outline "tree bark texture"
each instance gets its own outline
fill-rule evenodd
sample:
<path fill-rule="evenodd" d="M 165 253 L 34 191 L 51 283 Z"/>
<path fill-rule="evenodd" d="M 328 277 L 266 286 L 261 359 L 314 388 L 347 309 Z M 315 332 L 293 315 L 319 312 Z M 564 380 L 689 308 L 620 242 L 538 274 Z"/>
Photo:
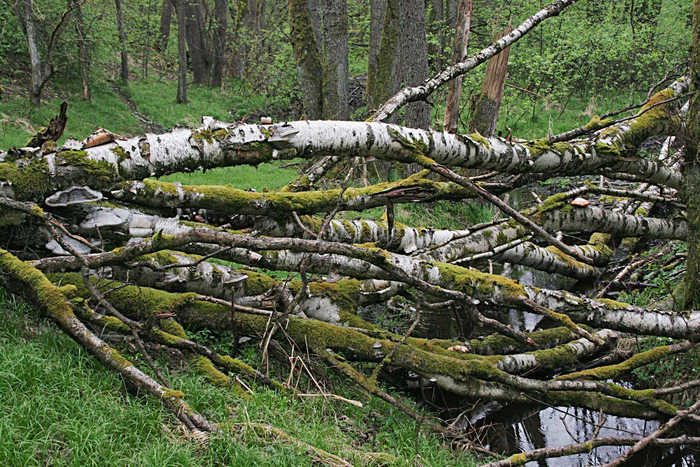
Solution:
<path fill-rule="evenodd" d="M 204 21 L 203 5 L 200 0 L 186 0 L 186 32 L 187 46 L 192 65 L 194 79 L 194 83 L 201 85 L 207 83 L 210 61 L 209 46 Z"/>
<path fill-rule="evenodd" d="M 157 49 L 161 52 L 166 52 L 168 45 L 172 20 L 173 11 L 174 7 L 172 2 L 177 0 L 163 0 L 158 37 L 156 44 Z"/>
<path fill-rule="evenodd" d="M 290 37 L 294 53 L 297 71 L 305 108 L 306 117 L 310 119 L 318 119 L 322 117 L 324 100 L 323 91 L 323 72 L 322 59 L 317 44 L 307 0 L 289 0 L 288 8 L 290 27 Z"/>
<path fill-rule="evenodd" d="M 457 18 L 457 25 L 453 49 L 452 64 L 458 63 L 464 60 L 467 55 L 468 42 L 473 6 L 473 0 L 460 0 L 458 5 Z M 448 94 L 444 119 L 444 130 L 453 133 L 457 133 L 459 121 L 461 96 L 462 92 L 463 77 L 461 74 L 449 82 Z"/>
<path fill-rule="evenodd" d="M 214 88 L 221 88 L 225 62 L 226 62 L 227 48 L 228 5 L 228 0 L 216 0 L 214 12 L 215 18 L 215 24 L 212 55 L 211 70 L 210 86 Z"/>
<path fill-rule="evenodd" d="M 322 114 L 324 119 L 349 120 L 350 114 L 349 110 L 348 67 L 348 23 L 347 0 L 323 0 L 323 51 L 323 109 Z"/>
<path fill-rule="evenodd" d="M 33 0 L 23 0 L 23 22 L 30 56 L 31 70 L 30 97 L 30 103 L 38 108 L 41 104 L 41 95 L 45 80 L 42 75 L 42 62 L 40 52 L 38 46 L 38 41 L 37 32 L 34 20 L 33 4 Z"/>
<path fill-rule="evenodd" d="M 428 52 L 426 34 L 426 21 L 425 2 L 421 0 L 406 0 L 401 2 L 399 17 L 399 36 L 398 44 L 399 48 L 397 69 L 403 86 L 418 86 L 428 79 Z M 430 107 L 427 102 L 415 102 L 406 106 L 404 121 L 404 125 L 413 128 L 429 129 L 431 120 Z"/>
<path fill-rule="evenodd" d="M 497 121 L 506 80 L 509 54 L 511 48 L 507 47 L 488 61 L 482 89 L 480 94 L 471 96 L 470 101 L 470 113 L 468 126 L 470 132 L 477 132 L 488 137 L 495 135 Z M 494 42 L 499 40 L 511 32 L 512 28 L 508 26 L 494 38 Z"/>
<path fill-rule="evenodd" d="M 370 20 L 369 43 L 368 62 L 367 85 L 368 110 L 373 111 L 381 101 L 375 101 L 376 87 L 379 77 L 379 61 L 380 47 L 382 39 L 382 31 L 384 26 L 387 7 L 387 0 L 370 0 Z"/>
<path fill-rule="evenodd" d="M 688 208 L 689 235 L 688 242 L 687 272 L 685 277 L 684 296 L 684 309 L 700 309 L 700 97 L 696 94 L 691 98 L 686 128 L 686 141 L 684 149 L 683 174 L 685 178 L 685 184 L 683 188 L 683 195 Z M 693 5 L 693 30 L 691 53 L 691 89 L 697 91 L 700 87 L 700 1 L 694 0 Z"/>
<path fill-rule="evenodd" d="M 118 34 L 120 47 L 121 66 L 120 67 L 120 76 L 123 84 L 128 86 L 129 80 L 129 74 L 128 51 L 127 36 L 124 23 L 124 18 L 122 4 L 122 0 L 115 0 L 116 13 Z"/>

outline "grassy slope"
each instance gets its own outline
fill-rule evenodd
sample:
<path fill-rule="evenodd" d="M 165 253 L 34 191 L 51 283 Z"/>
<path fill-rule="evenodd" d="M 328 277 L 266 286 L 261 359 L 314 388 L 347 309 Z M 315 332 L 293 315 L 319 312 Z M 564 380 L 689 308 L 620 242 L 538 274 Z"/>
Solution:
<path fill-rule="evenodd" d="M 50 324 L 38 318 L 30 308 L 5 297 L 0 289 L 0 349 L 0 466 L 50 465 L 95 466 L 121 465 L 138 466 L 312 466 L 312 461 L 303 452 L 279 442 L 261 440 L 249 430 L 244 437 L 238 430 L 214 436 L 207 448 L 182 436 L 173 417 L 152 398 L 131 394 L 125 390 L 120 378 L 100 365 L 78 345 Z M 319 398 L 295 400 L 264 388 L 253 386 L 254 395 L 241 398 L 224 389 L 217 389 L 184 371 L 168 375 L 174 387 L 182 389 L 193 406 L 224 425 L 251 422 L 271 424 L 313 445 L 353 459 L 352 447 L 360 451 L 382 451 L 399 457 L 395 465 L 411 465 L 415 452 L 415 423 L 382 402 L 338 384 L 333 392 L 364 402 L 363 408 Z M 439 440 L 422 432 L 418 439 L 418 452 L 430 466 L 474 465 L 468 456 L 458 456 L 440 445 Z M 370 429 L 373 412 L 379 414 L 375 447 L 363 435 Z"/>

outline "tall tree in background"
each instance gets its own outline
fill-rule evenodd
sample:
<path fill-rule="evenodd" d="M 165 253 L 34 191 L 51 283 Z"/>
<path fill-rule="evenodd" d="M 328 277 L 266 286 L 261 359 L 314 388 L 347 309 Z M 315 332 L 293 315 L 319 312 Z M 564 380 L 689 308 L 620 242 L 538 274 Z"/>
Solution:
<path fill-rule="evenodd" d="M 202 85 L 206 83 L 211 59 L 209 45 L 203 12 L 204 6 L 200 0 L 186 0 L 186 6 L 185 10 L 186 18 L 186 32 L 187 46 L 192 66 L 195 84 Z"/>
<path fill-rule="evenodd" d="M 122 0 L 115 0 L 117 25 L 120 48 L 121 63 L 120 72 L 121 79 L 124 85 L 128 85 L 129 79 L 129 70 L 127 46 L 127 36 L 125 31 L 123 11 L 122 4 Z"/>
<path fill-rule="evenodd" d="M 215 20 L 215 28 L 214 32 L 210 82 L 210 86 L 214 88 L 220 88 L 222 85 L 223 70 L 225 61 L 227 38 L 228 0 L 215 0 L 214 16 Z"/>
<path fill-rule="evenodd" d="M 385 0 L 382 4 L 378 4 L 377 15 L 383 15 L 383 23 L 381 29 L 375 27 L 373 34 L 380 36 L 378 52 L 375 61 L 377 65 L 373 65 L 370 56 L 370 66 L 376 66 L 376 70 L 369 69 L 367 87 L 368 99 L 372 104 L 372 108 L 383 103 L 398 91 L 399 83 L 396 57 L 398 53 L 399 41 L 399 18 L 400 4 L 398 0 Z"/>
<path fill-rule="evenodd" d="M 379 104 L 384 103 L 381 100 L 375 101 L 377 83 L 379 76 L 379 60 L 380 48 L 382 37 L 382 31 L 385 19 L 387 7 L 387 0 L 370 0 L 370 20 L 369 41 L 368 62 L 367 85 L 367 107 L 369 111 L 375 110 Z"/>
<path fill-rule="evenodd" d="M 23 0 L 24 25 L 24 30 L 28 45 L 30 57 L 31 69 L 30 102 L 36 106 L 40 106 L 41 102 L 41 94 L 43 87 L 50 76 L 50 72 L 44 73 L 42 69 L 42 63 L 37 40 L 37 34 L 34 17 L 32 0 Z"/>
<path fill-rule="evenodd" d="M 172 19 L 173 7 L 172 0 L 163 0 L 158 39 L 157 38 L 156 45 L 157 49 L 161 52 L 166 52 L 168 44 Z"/>
<path fill-rule="evenodd" d="M 323 0 L 323 83 L 324 95 L 322 118 L 327 119 L 348 120 L 350 116 L 348 103 L 349 99 L 348 80 L 348 27 L 347 4 L 346 0 Z"/>
<path fill-rule="evenodd" d="M 178 28 L 178 55 L 179 59 L 178 66 L 178 80 L 177 103 L 187 103 L 187 61 L 186 26 L 185 2 L 188 0 L 179 0 L 177 8 Z"/>
<path fill-rule="evenodd" d="M 384 102 L 403 86 L 417 86 L 428 78 L 428 57 L 426 33 L 425 6 L 423 1 L 413 0 L 387 0 L 379 51 L 376 60 L 376 71 L 372 70 L 368 75 L 368 93 L 370 102 L 374 105 Z M 428 128 L 430 124 L 430 106 L 425 102 L 412 102 L 405 107 L 404 125 L 416 128 Z"/>
<path fill-rule="evenodd" d="M 426 32 L 426 19 L 425 2 L 421 0 L 403 0 L 401 4 L 400 19 L 400 47 L 398 56 L 399 64 L 397 68 L 400 73 L 399 78 L 404 86 L 418 86 L 428 78 L 428 54 Z M 424 101 L 412 103 L 406 106 L 404 125 L 410 127 L 428 129 L 431 122 L 430 105 Z"/>
<path fill-rule="evenodd" d="M 73 10 L 79 55 L 83 92 L 83 99 L 87 100 L 91 100 L 90 71 L 90 56 L 88 44 L 85 35 L 86 33 L 84 24 L 81 0 L 68 0 L 68 7 Z"/>
<path fill-rule="evenodd" d="M 457 22 L 452 59 L 453 64 L 460 62 L 466 58 L 467 54 L 469 32 L 473 7 L 473 0 L 460 0 L 457 15 Z M 449 85 L 444 121 L 444 130 L 453 133 L 457 132 L 459 120 L 459 112 L 461 99 L 463 80 L 463 74 L 450 81 Z"/>
<path fill-rule="evenodd" d="M 307 0 L 289 0 L 288 6 L 290 29 L 290 38 L 293 50 L 307 119 L 321 119 L 323 108 L 323 71 L 321 55 L 316 45 L 312 19 L 309 10 Z"/>
<path fill-rule="evenodd" d="M 700 89 L 700 0 L 693 0 L 693 21 L 691 50 L 691 92 L 695 90 L 695 94 L 691 97 L 686 126 L 685 138 L 683 175 L 685 180 L 683 198 L 687 205 L 688 236 L 687 241 L 688 246 L 687 267 L 685 279 L 684 310 L 700 309 L 700 93 L 696 92 Z"/>
<path fill-rule="evenodd" d="M 21 2 L 15 3 L 16 13 L 27 42 L 31 66 L 30 99 L 31 104 L 38 107 L 41 105 L 41 95 L 44 87 L 53 74 L 54 70 L 52 59 L 53 51 L 61 34 L 65 29 L 72 10 L 70 7 L 65 11 L 51 33 L 49 41 L 46 47 L 45 57 L 42 59 L 40 51 L 39 40 L 40 35 L 35 22 L 34 11 L 34 5 L 32 0 L 22 0 Z"/>

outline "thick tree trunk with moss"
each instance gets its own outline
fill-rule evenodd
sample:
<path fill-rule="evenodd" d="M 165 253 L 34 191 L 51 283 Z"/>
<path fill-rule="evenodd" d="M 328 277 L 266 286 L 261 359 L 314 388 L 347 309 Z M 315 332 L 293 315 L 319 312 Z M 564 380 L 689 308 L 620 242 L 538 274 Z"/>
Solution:
<path fill-rule="evenodd" d="M 683 196 L 688 208 L 687 217 L 689 224 L 687 270 L 685 279 L 683 308 L 687 310 L 700 309 L 700 96 L 696 94 L 691 98 L 686 126 L 683 173 L 685 180 L 683 191 Z M 693 31 L 691 53 L 691 90 L 697 91 L 700 87 L 700 1 L 694 0 L 693 5 Z"/>
<path fill-rule="evenodd" d="M 290 28 L 290 38 L 293 49 L 306 115 L 310 119 L 316 119 L 321 118 L 323 110 L 323 71 L 321 55 L 317 47 L 313 25 L 308 6 L 307 0 L 289 0 L 288 9 Z"/>
<path fill-rule="evenodd" d="M 383 5 L 383 10 L 379 9 L 378 14 L 383 13 L 383 24 L 379 34 L 381 39 L 378 45 L 378 53 L 376 57 L 376 70 L 369 74 L 367 86 L 368 99 L 372 104 L 372 108 L 384 102 L 399 89 L 398 72 L 395 58 L 399 49 L 399 19 L 400 5 L 397 0 L 386 0 Z"/>

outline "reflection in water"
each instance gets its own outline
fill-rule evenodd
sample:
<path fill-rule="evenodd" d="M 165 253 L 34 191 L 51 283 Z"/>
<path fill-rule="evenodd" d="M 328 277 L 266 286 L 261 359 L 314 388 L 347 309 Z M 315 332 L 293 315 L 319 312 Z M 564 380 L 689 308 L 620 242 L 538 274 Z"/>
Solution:
<path fill-rule="evenodd" d="M 536 408 L 510 405 L 505 409 L 485 417 L 479 424 L 491 426 L 487 439 L 487 448 L 495 452 L 511 454 L 543 448 L 549 448 L 590 441 L 599 422 L 599 414 L 586 409 L 561 407 L 538 410 Z M 629 446 L 606 446 L 597 448 L 592 453 L 528 462 L 525 467 L 584 467 L 604 464 L 622 455 L 628 450 Z M 607 415 L 598 437 L 623 437 L 648 435 L 660 426 L 660 422 L 612 416 Z M 643 453 L 627 464 L 633 466 L 653 465 L 657 467 L 665 466 L 690 467 L 699 465 L 693 453 L 679 449 L 675 452 L 655 450 Z M 520 421 L 514 421 L 513 417 L 521 415 Z"/>

